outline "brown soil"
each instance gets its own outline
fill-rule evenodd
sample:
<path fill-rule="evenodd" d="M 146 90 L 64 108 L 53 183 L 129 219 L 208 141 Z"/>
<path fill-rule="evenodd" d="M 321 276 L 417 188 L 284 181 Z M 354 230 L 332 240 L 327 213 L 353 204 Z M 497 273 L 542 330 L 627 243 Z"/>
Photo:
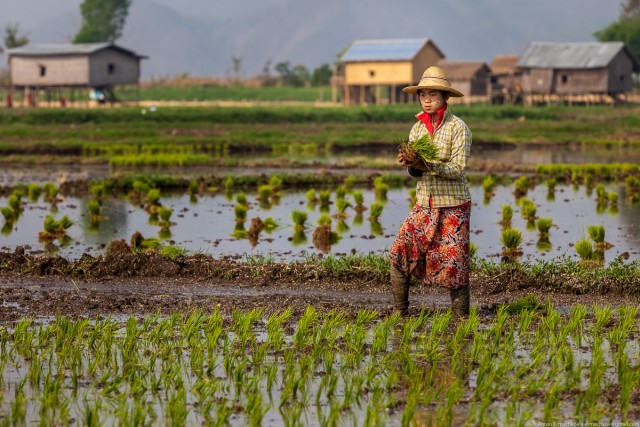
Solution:
<path fill-rule="evenodd" d="M 174 260 L 155 253 L 131 253 L 127 243 L 113 244 L 104 256 L 94 257 L 86 255 L 74 261 L 58 257 L 38 257 L 20 253 L 0 253 L 0 321 L 13 321 L 25 316 L 38 317 L 60 315 L 93 317 L 107 314 L 134 315 L 175 312 L 199 308 L 210 311 L 217 307 L 225 312 L 263 307 L 269 312 L 291 307 L 300 315 L 309 304 L 319 309 L 337 308 L 353 313 L 360 309 L 374 309 L 385 315 L 391 312 L 388 280 L 377 272 L 356 268 L 346 273 L 335 273 L 307 263 L 272 263 L 257 265 L 229 259 L 216 259 L 203 255 L 184 257 Z M 516 301 L 531 293 L 543 302 L 548 298 L 557 307 L 577 303 L 588 305 L 599 303 L 614 305 L 639 301 L 637 296 L 627 296 L 615 289 L 608 289 L 606 293 L 586 293 L 577 285 L 560 293 L 508 270 L 493 277 L 481 277 L 475 272 L 471 280 L 472 303 L 484 314 L 494 313 L 497 304 Z M 411 314 L 417 314 L 422 309 L 431 310 L 450 306 L 447 289 L 413 285 L 411 292 Z"/>

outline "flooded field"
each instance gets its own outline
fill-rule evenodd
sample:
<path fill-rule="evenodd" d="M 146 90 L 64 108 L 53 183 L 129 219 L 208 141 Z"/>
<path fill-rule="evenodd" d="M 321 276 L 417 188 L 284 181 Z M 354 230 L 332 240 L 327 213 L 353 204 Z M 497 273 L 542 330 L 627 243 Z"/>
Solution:
<path fill-rule="evenodd" d="M 403 320 L 397 315 L 380 319 L 375 311 L 361 310 L 352 314 L 335 310 L 322 312 L 310 307 L 298 317 L 290 310 L 267 313 L 261 309 L 224 315 L 219 310 L 159 316 L 73 320 L 62 316 L 39 323 L 28 318 L 0 331 L 3 392 L 0 410 L 13 425 L 38 420 L 43 423 L 113 424 L 218 425 L 357 425 L 376 426 L 409 424 L 409 420 L 424 425 L 526 425 L 532 422 L 560 422 L 568 418 L 591 423 L 618 423 L 637 419 L 640 348 L 638 344 L 637 306 L 605 307 L 576 305 L 567 310 L 532 306 L 525 309 L 504 305 L 495 316 L 481 318 L 475 310 L 466 321 L 454 323 L 449 311 L 424 312 L 415 318 Z"/>
<path fill-rule="evenodd" d="M 384 254 L 390 246 L 400 224 L 411 208 L 410 188 L 398 188 L 387 191 L 386 199 L 378 198 L 374 190 L 361 189 L 365 210 L 357 214 L 353 194 L 344 195 L 350 206 L 345 209 L 345 219 L 332 219 L 332 231 L 338 235 L 330 247 L 314 244 L 313 233 L 322 214 L 337 215 L 336 192 L 331 193 L 330 203 L 323 208 L 318 204 L 309 204 L 305 191 L 286 190 L 280 197 L 266 204 L 260 201 L 257 193 L 246 193 L 247 207 L 244 220 L 240 221 L 236 218 L 237 192 L 192 197 L 187 194 L 163 194 L 160 199 L 162 206 L 172 210 L 171 226 L 163 227 L 145 210 L 122 197 L 104 198 L 100 222 L 91 223 L 88 207 L 89 198 L 68 197 L 56 205 L 55 219 L 66 215 L 74 224 L 68 229 L 65 243 L 42 244 L 38 237 L 46 217 L 52 214 L 50 205 L 41 198 L 33 202 L 25 201 L 24 211 L 14 225 L 5 224 L 0 237 L 0 248 L 10 252 L 18 246 L 26 246 L 29 253 L 49 252 L 76 259 L 85 252 L 99 255 L 111 240 L 122 239 L 127 241 L 138 231 L 144 238 L 157 238 L 164 243 L 181 247 L 192 253 L 203 253 L 215 256 L 267 256 L 279 260 L 297 260 L 311 255 L 365 253 Z M 513 193 L 513 185 L 496 187 L 494 196 L 486 200 L 481 186 L 472 186 L 472 241 L 477 247 L 477 257 L 499 261 L 502 249 L 501 236 L 501 208 L 509 204 L 514 211 L 511 226 L 521 231 L 524 258 L 545 259 L 566 255 L 577 259 L 573 245 L 586 235 L 590 225 L 603 225 L 606 232 L 606 241 L 614 246 L 606 251 L 605 260 L 609 261 L 621 255 L 628 259 L 640 259 L 640 204 L 625 203 L 624 188 L 612 183 L 606 191 L 618 192 L 620 201 L 616 209 L 599 207 L 595 200 L 595 191 L 588 194 L 585 187 L 558 186 L 553 199 L 549 198 L 546 186 L 540 185 L 529 191 L 527 198 L 537 206 L 536 216 L 550 218 L 552 222 L 548 242 L 540 243 L 538 230 L 530 220 L 525 219 Z M 246 234 L 255 218 L 272 219 L 276 226 L 273 230 L 263 230 L 252 240 Z M 303 231 L 295 233 L 292 211 L 302 211 L 307 217 Z M 376 202 L 381 205 L 382 211 L 377 221 L 370 221 L 370 208 Z M 8 199 L 0 197 L 0 206 L 7 205 Z"/>

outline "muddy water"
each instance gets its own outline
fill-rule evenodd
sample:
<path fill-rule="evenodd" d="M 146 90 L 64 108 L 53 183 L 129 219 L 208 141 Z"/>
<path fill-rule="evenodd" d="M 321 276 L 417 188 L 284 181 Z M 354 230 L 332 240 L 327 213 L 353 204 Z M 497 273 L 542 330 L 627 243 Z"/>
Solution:
<path fill-rule="evenodd" d="M 90 227 L 86 205 L 89 199 L 69 198 L 58 204 L 55 219 L 67 214 L 75 223 L 68 231 L 70 241 L 63 245 L 57 240 L 53 246 L 46 246 L 38 241 L 38 234 L 43 228 L 44 218 L 51 213 L 51 206 L 41 200 L 26 203 L 24 212 L 13 227 L 5 226 L 0 237 L 0 249 L 9 251 L 26 244 L 28 253 L 54 252 L 69 258 L 77 258 L 84 252 L 99 254 L 109 242 L 115 239 L 128 239 L 137 230 L 146 238 L 158 237 L 166 244 L 173 244 L 193 252 L 201 252 L 216 256 L 270 256 L 278 260 L 296 260 L 311 255 L 362 253 L 384 254 L 392 244 L 397 229 L 411 208 L 408 188 L 390 189 L 379 224 L 369 222 L 367 210 L 360 219 L 352 208 L 346 209 L 349 216 L 342 222 L 333 219 L 332 229 L 341 237 L 328 251 L 317 248 L 312 241 L 312 233 L 322 212 L 319 206 L 308 206 L 304 192 L 284 192 L 279 201 L 265 208 L 256 199 L 256 194 L 248 194 L 250 208 L 243 226 L 248 231 L 252 219 L 271 217 L 280 225 L 271 232 L 262 231 L 254 245 L 246 238 L 233 237 L 237 225 L 234 212 L 235 201 L 222 194 L 200 197 L 194 201 L 187 195 L 164 195 L 160 203 L 174 210 L 171 219 L 175 224 L 165 231 L 152 222 L 146 211 L 122 198 L 105 199 L 102 220 L 96 227 Z M 526 195 L 538 205 L 537 216 L 552 218 L 554 223 L 550 233 L 550 246 L 543 247 L 538 244 L 538 232 L 523 219 L 513 193 L 513 186 L 498 187 L 493 198 L 485 202 L 482 187 L 472 186 L 472 241 L 478 248 L 478 256 L 499 261 L 501 251 L 500 232 L 501 206 L 510 204 L 514 211 L 512 226 L 522 231 L 524 259 L 547 259 L 564 255 L 577 258 L 572 244 L 586 235 L 588 225 L 605 225 L 606 240 L 615 246 L 604 255 L 607 263 L 619 255 L 640 260 L 640 205 L 626 204 L 623 188 L 612 184 L 607 190 L 620 193 L 618 211 L 597 209 L 595 194 L 587 194 L 585 188 L 558 187 L 554 200 L 549 201 L 546 187 L 538 186 Z M 303 234 L 294 234 L 291 213 L 294 209 L 308 213 L 307 228 Z M 376 200 L 375 193 L 364 190 L 364 205 L 368 207 Z M 336 207 L 332 203 L 327 213 L 336 214 Z M 7 198 L 0 198 L 0 206 L 7 206 Z"/>

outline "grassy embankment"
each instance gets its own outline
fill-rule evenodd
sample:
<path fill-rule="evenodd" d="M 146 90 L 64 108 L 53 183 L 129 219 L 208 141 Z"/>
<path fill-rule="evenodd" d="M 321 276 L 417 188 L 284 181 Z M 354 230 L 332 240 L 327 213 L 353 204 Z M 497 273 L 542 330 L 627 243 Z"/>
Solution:
<path fill-rule="evenodd" d="M 159 108 L 154 111 L 138 107 L 87 110 L 57 109 L 13 109 L 0 116 L 0 148 L 4 162 L 31 164 L 56 163 L 99 163 L 117 166 L 170 165 L 241 165 L 247 162 L 246 153 L 276 157 L 306 156 L 310 158 L 366 146 L 394 148 L 402 139 L 406 139 L 416 111 L 415 105 L 367 107 L 245 107 Z M 504 106 L 455 106 L 451 109 L 468 123 L 473 132 L 475 142 L 544 143 L 567 143 L 607 145 L 634 144 L 634 134 L 640 127 L 640 120 L 635 109 L 630 107 L 618 108 L 598 107 L 570 109 L 566 107 L 532 108 Z M 342 160 L 348 166 L 386 167 L 395 164 L 393 156 L 376 157 L 354 154 L 352 161 Z M 244 158 L 235 157 L 235 153 L 242 153 Z"/>

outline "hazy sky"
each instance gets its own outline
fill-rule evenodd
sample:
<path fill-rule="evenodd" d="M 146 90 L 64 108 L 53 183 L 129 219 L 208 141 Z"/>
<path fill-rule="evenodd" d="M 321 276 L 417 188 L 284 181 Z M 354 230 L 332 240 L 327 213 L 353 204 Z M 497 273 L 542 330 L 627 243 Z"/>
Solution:
<path fill-rule="evenodd" d="M 593 32 L 616 20 L 620 11 L 620 0 L 308 0 L 134 0 L 123 36 L 118 43 L 150 57 L 142 63 L 143 76 L 168 75 L 187 72 L 193 75 L 228 75 L 232 57 L 242 57 L 245 75 L 257 75 L 269 61 L 273 66 L 281 61 L 291 61 L 292 65 L 303 64 L 312 69 L 324 63 L 330 63 L 355 39 L 425 37 L 433 39 L 448 59 L 481 60 L 490 63 L 496 54 L 521 54 L 530 41 L 593 41 Z M 0 30 L 10 23 L 18 23 L 22 33 L 27 33 L 33 42 L 70 42 L 80 26 L 80 0 L 0 0 Z M 0 58 L 0 67 L 6 63 L 6 54 Z"/>

